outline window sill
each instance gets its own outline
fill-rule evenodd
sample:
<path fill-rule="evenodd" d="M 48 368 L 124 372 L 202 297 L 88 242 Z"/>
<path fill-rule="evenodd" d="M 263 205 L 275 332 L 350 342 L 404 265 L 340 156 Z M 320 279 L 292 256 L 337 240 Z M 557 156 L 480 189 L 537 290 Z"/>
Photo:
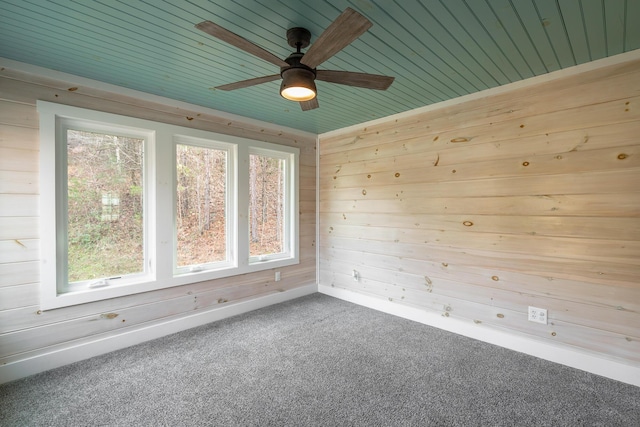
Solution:
<path fill-rule="evenodd" d="M 238 267 L 228 267 L 221 269 L 182 273 L 174 275 L 171 279 L 165 281 L 144 279 L 136 281 L 129 280 L 125 283 L 112 283 L 102 287 L 86 288 L 52 295 L 42 295 L 41 310 L 48 310 L 132 295 L 174 287 L 188 285 L 211 280 L 217 280 L 234 277 L 238 275 L 274 269 L 299 264 L 298 257 L 289 257 L 282 259 L 276 259 L 261 261 Z"/>

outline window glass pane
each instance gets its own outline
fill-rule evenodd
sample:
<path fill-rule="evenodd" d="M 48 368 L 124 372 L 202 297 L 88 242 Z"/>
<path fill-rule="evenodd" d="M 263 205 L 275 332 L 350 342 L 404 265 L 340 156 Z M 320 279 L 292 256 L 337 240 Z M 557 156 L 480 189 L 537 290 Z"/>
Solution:
<path fill-rule="evenodd" d="M 250 199 L 249 203 L 250 241 L 250 256 L 260 256 L 283 253 L 285 251 L 284 242 L 285 172 L 286 160 L 264 155 L 250 154 Z"/>
<path fill-rule="evenodd" d="M 227 260 L 226 242 L 227 238 L 226 221 L 226 206 L 227 154 L 225 150 L 178 144 L 176 151 L 177 173 L 176 216 L 177 234 L 177 267 L 183 267 Z"/>
<path fill-rule="evenodd" d="M 74 130 L 67 130 L 67 201 L 68 283 L 142 272 L 144 268 L 143 203 L 143 139 Z"/>

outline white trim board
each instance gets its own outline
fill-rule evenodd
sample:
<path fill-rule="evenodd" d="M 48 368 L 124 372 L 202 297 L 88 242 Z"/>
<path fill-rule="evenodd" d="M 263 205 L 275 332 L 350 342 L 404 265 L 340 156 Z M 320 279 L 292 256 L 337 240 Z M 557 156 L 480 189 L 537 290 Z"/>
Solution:
<path fill-rule="evenodd" d="M 439 102 L 422 107 L 369 121 L 324 133 L 319 135 L 320 140 L 359 130 L 381 124 L 410 117 L 478 99 L 500 94 L 514 90 L 579 74 L 618 64 L 640 59 L 640 49 L 631 51 L 559 70 L 503 85 L 491 88 Z"/>
<path fill-rule="evenodd" d="M 248 312 L 315 293 L 318 287 L 314 284 L 308 284 L 297 288 L 223 306 L 189 315 L 165 319 L 107 335 L 91 339 L 85 342 L 70 344 L 60 348 L 3 365 L 0 365 L 0 384 L 15 380 L 79 361 L 111 352 L 205 324 Z"/>
<path fill-rule="evenodd" d="M 444 330 L 512 350 L 564 365 L 640 387 L 640 366 L 634 366 L 602 357 L 597 355 L 566 346 L 546 342 L 491 328 L 454 318 L 444 318 L 440 314 L 402 305 L 382 299 L 357 293 L 352 291 L 319 284 L 317 292 L 363 306 Z"/>

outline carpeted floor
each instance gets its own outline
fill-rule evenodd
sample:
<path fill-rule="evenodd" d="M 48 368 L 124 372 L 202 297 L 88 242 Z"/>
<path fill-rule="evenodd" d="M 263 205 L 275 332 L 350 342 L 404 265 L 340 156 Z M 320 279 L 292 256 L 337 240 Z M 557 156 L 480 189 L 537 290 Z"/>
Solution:
<path fill-rule="evenodd" d="M 319 294 L 313 295 L 172 335 L 0 386 L 0 426 L 11 426 L 427 426 L 640 426 L 640 388 L 628 385 L 402 319 Z"/>

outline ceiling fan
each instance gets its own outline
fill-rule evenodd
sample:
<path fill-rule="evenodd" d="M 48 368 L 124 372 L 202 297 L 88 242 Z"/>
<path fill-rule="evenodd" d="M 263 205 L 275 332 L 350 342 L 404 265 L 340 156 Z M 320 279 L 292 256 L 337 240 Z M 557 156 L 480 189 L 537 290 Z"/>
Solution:
<path fill-rule="evenodd" d="M 309 49 L 305 54 L 300 51 L 310 45 L 311 34 L 308 30 L 300 27 L 292 28 L 287 31 L 287 43 L 296 50 L 284 60 L 240 36 L 210 21 L 204 21 L 196 25 L 197 28 L 244 51 L 280 67 L 280 73 L 241 81 L 216 87 L 218 89 L 227 91 L 249 87 L 282 78 L 280 93 L 284 98 L 299 102 L 303 111 L 311 110 L 319 107 L 315 80 L 369 89 L 386 90 L 394 80 L 394 77 L 355 72 L 328 70 L 317 70 L 316 67 L 350 44 L 371 27 L 372 23 L 366 17 L 348 7 L 338 18 L 331 23 Z"/>

